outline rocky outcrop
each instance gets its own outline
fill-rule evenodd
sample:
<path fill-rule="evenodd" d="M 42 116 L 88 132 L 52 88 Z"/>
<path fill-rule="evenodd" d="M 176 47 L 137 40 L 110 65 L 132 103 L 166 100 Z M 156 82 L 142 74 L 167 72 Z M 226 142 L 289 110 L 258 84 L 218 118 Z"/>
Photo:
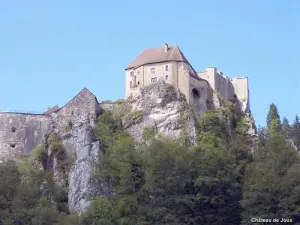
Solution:
<path fill-rule="evenodd" d="M 44 143 L 46 147 L 49 141 L 49 137 L 53 133 L 57 134 L 64 147 L 69 166 L 68 171 L 62 171 L 59 165 L 61 159 L 48 148 L 47 157 L 47 164 L 44 168 L 53 170 L 53 177 L 56 184 L 64 189 L 68 194 L 68 201 L 70 212 L 83 213 L 89 205 L 89 199 L 92 188 L 90 184 L 90 180 L 93 173 L 93 163 L 101 158 L 101 152 L 99 146 L 99 142 L 93 140 L 92 132 L 97 117 L 100 112 L 100 106 L 95 96 L 86 89 L 84 89 L 63 107 L 55 112 L 37 115 L 33 114 L 3 113 L 0 114 L 0 126 L 2 130 L 0 132 L 0 160 L 13 159 L 18 161 L 18 155 L 29 155 L 39 144 Z"/>
<path fill-rule="evenodd" d="M 9 113 L 0 113 L 0 160 L 11 159 L 17 159 L 16 155 L 29 154 L 37 146 L 42 143 L 47 143 L 50 133 L 56 133 L 59 137 L 64 147 L 66 155 L 70 162 L 67 173 L 59 168 L 59 158 L 49 150 L 47 154 L 49 158 L 47 167 L 53 169 L 54 179 L 56 184 L 62 187 L 68 194 L 68 202 L 70 211 L 80 214 L 86 210 L 90 203 L 90 197 L 95 193 L 99 194 L 90 182 L 94 172 L 94 163 L 101 163 L 103 157 L 99 142 L 93 139 L 93 130 L 98 115 L 105 110 L 111 110 L 120 117 L 122 118 L 124 127 L 134 138 L 138 142 L 144 141 L 143 134 L 146 128 L 153 128 L 154 131 L 176 139 L 187 138 L 192 145 L 197 143 L 196 126 L 197 121 L 193 112 L 192 107 L 188 105 L 185 96 L 177 89 L 161 80 L 159 82 L 140 89 L 132 96 L 124 102 L 109 103 L 105 102 L 99 104 L 95 96 L 85 88 L 62 108 L 48 111 L 47 114 L 38 115 Z M 213 109 L 224 105 L 224 100 L 210 89 L 206 103 L 206 109 Z M 246 112 L 249 125 L 249 135 L 255 136 L 256 132 L 253 119 L 250 112 Z M 101 195 L 110 196 L 112 191 L 102 182 L 98 183 L 101 187 L 102 191 Z"/>
<path fill-rule="evenodd" d="M 70 169 L 68 179 L 68 198 L 69 208 L 71 212 L 75 212 L 79 214 L 85 211 L 89 205 L 91 189 L 90 181 L 92 177 L 94 164 L 97 160 L 101 159 L 101 152 L 99 146 L 99 142 L 93 140 L 93 130 L 97 116 L 100 111 L 97 100 L 94 95 L 87 90 L 85 88 L 77 97 L 72 100 L 60 111 L 52 115 L 52 127 L 55 132 L 59 134 L 66 149 L 68 156 L 74 160 Z"/>
<path fill-rule="evenodd" d="M 196 143 L 196 138 L 195 119 L 189 108 L 184 95 L 177 89 L 161 80 L 157 83 L 141 89 L 128 99 L 122 107 L 126 108 L 123 120 L 125 129 L 134 137 L 136 141 L 143 141 L 143 132 L 145 128 L 153 127 L 156 132 L 161 133 L 173 138 L 179 138 L 183 131 L 186 131 L 189 139 L 191 143 Z"/>

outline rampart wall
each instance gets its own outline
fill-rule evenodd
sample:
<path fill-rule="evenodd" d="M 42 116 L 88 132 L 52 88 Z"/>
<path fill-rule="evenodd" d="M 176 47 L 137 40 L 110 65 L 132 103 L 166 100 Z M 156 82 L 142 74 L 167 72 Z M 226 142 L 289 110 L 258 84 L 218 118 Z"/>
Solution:
<path fill-rule="evenodd" d="M 0 113 L 0 160 L 2 159 L 13 158 L 12 155 L 18 155 L 20 156 L 29 154 L 37 145 L 41 143 L 44 136 L 49 129 L 51 118 L 44 115 L 35 114 L 19 113 L 10 113 Z"/>
<path fill-rule="evenodd" d="M 50 115 L 8 112 L 0 112 L 0 161 L 7 159 L 16 159 L 16 156 L 28 155 L 36 146 L 42 143 L 44 135 L 54 130 L 58 132 L 62 135 L 65 135 L 72 130 L 76 126 L 78 127 L 89 122 L 92 126 L 100 110 L 100 106 L 95 96 L 87 89 L 83 89 L 82 91 L 58 111 Z"/>

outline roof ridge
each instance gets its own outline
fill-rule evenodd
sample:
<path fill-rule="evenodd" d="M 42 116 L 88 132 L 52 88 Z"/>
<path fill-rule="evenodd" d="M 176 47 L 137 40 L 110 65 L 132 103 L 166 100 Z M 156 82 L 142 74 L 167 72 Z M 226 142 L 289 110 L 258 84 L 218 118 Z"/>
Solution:
<path fill-rule="evenodd" d="M 125 70 L 138 68 L 138 67 L 149 64 L 162 62 L 175 61 L 180 62 L 184 62 L 190 65 L 189 61 L 186 58 L 177 44 L 169 45 L 168 43 L 169 51 L 165 51 L 165 49 L 166 45 L 158 47 L 144 49 L 126 68 Z"/>

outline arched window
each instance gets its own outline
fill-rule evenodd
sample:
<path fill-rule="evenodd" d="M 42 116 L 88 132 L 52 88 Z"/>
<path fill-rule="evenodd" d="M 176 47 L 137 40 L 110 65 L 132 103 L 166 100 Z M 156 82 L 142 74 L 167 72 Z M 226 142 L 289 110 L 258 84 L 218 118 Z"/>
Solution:
<path fill-rule="evenodd" d="M 168 71 L 168 65 L 165 66 L 165 71 Z"/>

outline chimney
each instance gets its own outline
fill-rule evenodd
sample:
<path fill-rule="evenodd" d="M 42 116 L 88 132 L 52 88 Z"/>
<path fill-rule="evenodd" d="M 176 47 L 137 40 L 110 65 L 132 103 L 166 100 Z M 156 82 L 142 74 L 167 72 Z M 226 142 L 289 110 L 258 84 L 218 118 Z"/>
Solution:
<path fill-rule="evenodd" d="M 167 43 L 165 43 L 164 48 L 165 52 L 167 52 L 169 48 Z"/>

